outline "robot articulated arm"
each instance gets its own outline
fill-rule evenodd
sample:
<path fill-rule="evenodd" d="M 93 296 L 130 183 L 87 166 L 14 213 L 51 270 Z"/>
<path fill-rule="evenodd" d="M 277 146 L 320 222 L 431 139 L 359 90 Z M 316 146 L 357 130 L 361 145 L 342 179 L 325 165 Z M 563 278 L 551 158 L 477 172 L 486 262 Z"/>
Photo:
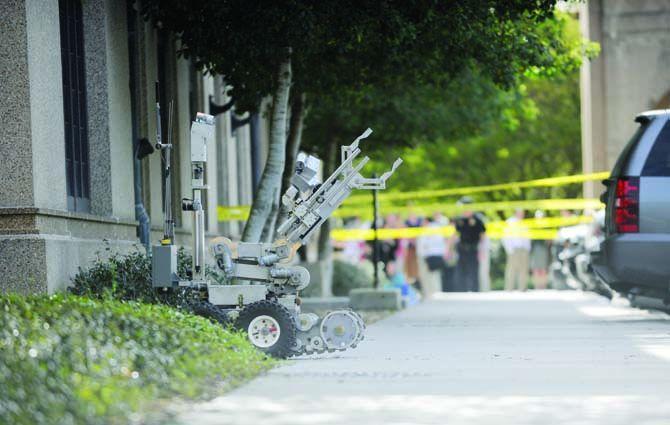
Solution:
<path fill-rule="evenodd" d="M 359 172 L 370 159 L 365 157 L 355 165 L 354 161 L 361 152 L 359 142 L 371 134 L 372 130 L 368 129 L 350 145 L 341 147 L 341 165 L 322 184 L 316 177 L 320 163 L 318 159 L 309 155 L 299 154 L 295 173 L 291 181 L 292 185 L 283 196 L 282 201 L 289 211 L 289 218 L 278 227 L 278 236 L 289 244 L 298 243 L 302 244 L 309 240 L 310 236 L 321 226 L 355 189 L 382 190 L 386 188 L 386 182 L 403 161 L 399 158 L 395 161 L 391 169 L 378 178 L 365 178 Z"/>
<path fill-rule="evenodd" d="M 370 159 L 366 156 L 357 163 L 353 162 L 361 152 L 358 143 L 372 133 L 372 129 L 368 129 L 351 144 L 341 148 L 342 163 L 323 183 L 317 178 L 321 162 L 315 157 L 301 153 L 297 160 L 295 173 L 291 180 L 291 186 L 281 198 L 288 211 L 288 218 L 277 228 L 278 238 L 272 243 L 237 243 L 237 252 L 235 257 L 229 243 L 214 243 L 214 252 L 219 266 L 228 277 L 267 283 L 270 287 L 270 291 L 279 294 L 288 294 L 295 293 L 309 284 L 309 274 L 306 269 L 298 266 L 279 266 L 279 262 L 289 258 L 298 246 L 307 242 L 310 238 L 355 189 L 380 190 L 386 188 L 386 182 L 402 162 L 401 158 L 395 161 L 391 169 L 378 178 L 365 178 L 359 172 Z"/>
<path fill-rule="evenodd" d="M 391 169 L 377 178 L 365 178 L 359 175 L 357 177 L 354 181 L 354 189 L 371 190 L 382 190 L 386 189 L 386 182 L 402 163 L 402 159 L 398 158 L 393 164 Z M 360 153 L 360 149 L 358 147 L 360 140 L 368 137 L 373 131 L 369 128 L 350 145 L 341 147 L 341 160 L 343 165 L 349 157 L 355 157 Z M 365 164 L 370 160 L 367 156 L 363 160 Z"/>

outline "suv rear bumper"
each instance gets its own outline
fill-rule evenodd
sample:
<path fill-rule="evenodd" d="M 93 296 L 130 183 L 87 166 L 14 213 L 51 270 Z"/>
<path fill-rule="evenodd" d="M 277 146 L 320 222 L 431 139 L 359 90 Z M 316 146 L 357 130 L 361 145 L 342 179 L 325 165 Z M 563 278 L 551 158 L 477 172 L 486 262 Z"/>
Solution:
<path fill-rule="evenodd" d="M 593 262 L 593 268 L 597 275 L 615 290 L 626 293 L 633 288 L 639 288 L 645 292 L 649 292 L 658 297 L 667 297 L 670 286 L 670 234 L 621 234 L 608 236 L 601 244 L 600 251 L 592 254 Z"/>

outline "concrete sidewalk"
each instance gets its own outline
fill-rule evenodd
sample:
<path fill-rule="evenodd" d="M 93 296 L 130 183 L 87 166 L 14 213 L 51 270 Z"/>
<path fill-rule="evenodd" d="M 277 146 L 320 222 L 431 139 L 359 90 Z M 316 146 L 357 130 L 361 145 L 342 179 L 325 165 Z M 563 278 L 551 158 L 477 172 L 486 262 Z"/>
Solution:
<path fill-rule="evenodd" d="M 438 298 L 369 326 L 366 340 L 355 350 L 341 354 L 294 360 L 227 395 L 205 403 L 193 405 L 181 413 L 179 421 L 185 424 L 451 424 L 668 424 L 670 420 L 670 317 L 661 313 L 652 313 L 611 304 L 598 296 L 573 292 L 540 291 L 523 293 L 440 294 Z"/>

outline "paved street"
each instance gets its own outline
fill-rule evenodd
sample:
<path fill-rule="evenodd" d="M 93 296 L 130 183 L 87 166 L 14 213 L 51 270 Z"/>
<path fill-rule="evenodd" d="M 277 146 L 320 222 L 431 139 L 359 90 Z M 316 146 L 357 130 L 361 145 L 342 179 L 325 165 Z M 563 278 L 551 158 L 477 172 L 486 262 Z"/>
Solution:
<path fill-rule="evenodd" d="M 191 407 L 179 417 L 182 423 L 260 424 L 462 424 L 667 424 L 670 417 L 670 316 L 631 309 L 622 301 L 613 304 L 595 295 L 572 292 L 547 292 L 519 293 L 441 294 L 439 298 L 390 317 L 369 327 L 366 340 L 355 350 L 341 354 L 287 361 L 285 365 L 223 397 Z"/>

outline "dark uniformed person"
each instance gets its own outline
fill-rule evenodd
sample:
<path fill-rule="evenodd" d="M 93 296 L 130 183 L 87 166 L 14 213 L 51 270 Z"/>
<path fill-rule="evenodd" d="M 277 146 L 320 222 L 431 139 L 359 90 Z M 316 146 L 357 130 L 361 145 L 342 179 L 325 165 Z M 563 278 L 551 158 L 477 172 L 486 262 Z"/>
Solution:
<path fill-rule="evenodd" d="M 458 234 L 457 253 L 458 251 L 458 261 L 456 269 L 456 284 L 461 291 L 475 292 L 479 290 L 479 262 L 478 251 L 479 243 L 486 231 L 483 221 L 471 211 L 465 210 L 461 216 L 455 219 L 455 227 Z M 464 197 L 459 200 L 459 204 L 464 205 L 472 203 L 471 197 Z"/>

